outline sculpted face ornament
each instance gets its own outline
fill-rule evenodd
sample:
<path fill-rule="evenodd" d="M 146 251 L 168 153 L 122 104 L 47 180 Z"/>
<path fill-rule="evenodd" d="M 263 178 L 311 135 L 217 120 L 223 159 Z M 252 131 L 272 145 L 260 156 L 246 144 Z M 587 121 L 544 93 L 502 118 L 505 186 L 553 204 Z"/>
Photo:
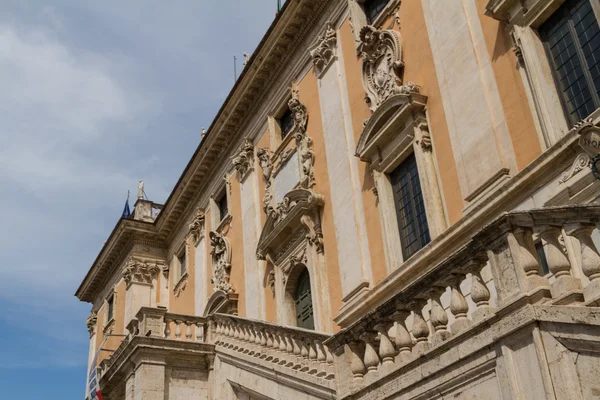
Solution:
<path fill-rule="evenodd" d="M 373 113 L 386 99 L 394 95 L 401 93 L 402 83 L 400 77 L 400 73 L 404 65 L 402 61 L 402 49 L 400 36 L 396 31 L 390 30 L 378 30 L 371 26 L 364 26 L 360 32 L 361 48 L 361 56 L 363 60 L 363 85 L 366 92 L 366 101 Z"/>

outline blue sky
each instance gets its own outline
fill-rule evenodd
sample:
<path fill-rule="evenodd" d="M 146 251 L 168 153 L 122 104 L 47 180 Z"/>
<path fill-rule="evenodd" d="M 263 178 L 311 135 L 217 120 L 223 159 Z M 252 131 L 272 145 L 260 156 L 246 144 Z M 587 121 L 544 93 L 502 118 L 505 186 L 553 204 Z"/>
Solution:
<path fill-rule="evenodd" d="M 0 206 L 0 375 L 0 399 L 83 399 L 89 336 L 84 323 L 91 306 L 78 301 L 73 295 L 121 213 L 128 189 L 135 193 L 138 179 L 144 179 L 149 198 L 163 203 L 199 142 L 201 127 L 208 127 L 233 84 L 233 55 L 253 51 L 274 17 L 276 0 L 179 0 L 175 2 L 152 0 L 52 0 L 3 0 L 0 15 Z"/>

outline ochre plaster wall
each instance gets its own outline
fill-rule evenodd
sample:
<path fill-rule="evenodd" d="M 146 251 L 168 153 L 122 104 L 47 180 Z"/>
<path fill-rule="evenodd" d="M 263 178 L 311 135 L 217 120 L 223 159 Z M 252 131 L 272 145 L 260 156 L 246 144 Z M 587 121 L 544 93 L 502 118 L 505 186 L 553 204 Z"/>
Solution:
<path fill-rule="evenodd" d="M 521 75 L 518 69 L 518 60 L 512 49 L 511 41 L 504 24 L 483 14 L 488 0 L 477 0 L 477 6 L 486 43 L 490 56 L 495 77 L 514 150 L 518 169 L 521 170 L 541 154 L 541 147 Z"/>
<path fill-rule="evenodd" d="M 307 134 L 312 138 L 315 157 L 314 170 L 316 183 L 315 190 L 326 197 L 322 219 L 322 225 L 324 244 L 324 254 L 326 259 L 329 289 L 331 295 L 330 299 L 332 318 L 336 315 L 341 306 L 342 295 L 337 253 L 336 249 L 337 243 L 333 222 L 333 214 L 330 200 L 330 186 L 328 178 L 325 145 L 323 136 L 321 115 L 316 74 L 312 68 L 298 85 L 300 101 L 306 106 L 309 116 Z"/>
<path fill-rule="evenodd" d="M 226 232 L 226 236 L 230 242 L 232 252 L 230 281 L 239 295 L 238 306 L 238 314 L 244 318 L 246 315 L 246 301 L 249 300 L 245 298 L 245 280 L 243 244 L 242 213 L 240 191 L 240 182 L 234 177 L 230 177 L 230 186 L 225 190 L 230 190 L 229 195 L 232 220 L 229 228 Z"/>
<path fill-rule="evenodd" d="M 170 275 L 172 283 L 169 288 L 169 294 L 170 298 L 169 303 L 169 311 L 175 313 L 190 315 L 194 315 L 194 307 L 195 301 L 194 297 L 195 293 L 195 248 L 190 241 L 194 240 L 189 235 L 185 240 L 187 271 L 187 283 L 185 288 L 178 297 L 175 296 L 174 289 L 179 280 L 177 278 L 179 265 L 174 256 L 171 261 Z"/>

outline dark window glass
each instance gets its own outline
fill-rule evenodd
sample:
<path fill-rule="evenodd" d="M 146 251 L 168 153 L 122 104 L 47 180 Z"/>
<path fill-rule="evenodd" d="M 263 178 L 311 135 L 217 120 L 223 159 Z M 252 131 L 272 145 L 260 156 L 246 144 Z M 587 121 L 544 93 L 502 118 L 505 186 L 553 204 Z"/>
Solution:
<path fill-rule="evenodd" d="M 109 322 L 113 319 L 114 313 L 114 296 L 112 296 L 107 299 L 107 305 L 108 309 L 107 314 L 107 321 Z"/>
<path fill-rule="evenodd" d="M 390 0 L 366 0 L 363 4 L 368 23 L 368 24 L 372 24 L 381 12 L 385 7 Z"/>
<path fill-rule="evenodd" d="M 405 261 L 423 247 L 430 242 L 430 238 L 428 226 L 415 156 L 412 153 L 408 158 L 397 167 L 390 175 L 391 184 L 393 188 L 403 256 Z"/>
<path fill-rule="evenodd" d="M 568 0 L 539 28 L 540 34 L 548 54 L 565 112 L 571 125 L 591 114 L 596 108 L 600 107 L 600 28 L 589 0 Z"/>
<path fill-rule="evenodd" d="M 293 114 L 291 110 L 287 109 L 284 113 L 279 120 L 279 123 L 281 131 L 282 138 L 285 138 L 289 132 L 290 132 L 294 125 L 294 121 Z"/>
<path fill-rule="evenodd" d="M 540 242 L 535 246 L 538 257 L 540 261 L 541 271 L 542 275 L 545 275 L 549 273 L 549 268 L 545 253 L 544 251 L 543 244 Z"/>
<path fill-rule="evenodd" d="M 310 329 L 314 329 L 313 307 L 312 300 L 310 282 L 310 277 L 307 269 L 304 269 L 300 275 L 297 282 L 295 295 L 296 313 L 297 326 L 301 328 Z"/>
<path fill-rule="evenodd" d="M 219 208 L 220 218 L 222 221 L 228 214 L 228 210 L 227 197 L 225 192 L 220 198 L 217 203 Z"/>
<path fill-rule="evenodd" d="M 185 251 L 184 251 L 182 255 L 179 257 L 180 269 L 180 277 L 181 277 L 186 273 L 187 269 L 187 263 Z"/>

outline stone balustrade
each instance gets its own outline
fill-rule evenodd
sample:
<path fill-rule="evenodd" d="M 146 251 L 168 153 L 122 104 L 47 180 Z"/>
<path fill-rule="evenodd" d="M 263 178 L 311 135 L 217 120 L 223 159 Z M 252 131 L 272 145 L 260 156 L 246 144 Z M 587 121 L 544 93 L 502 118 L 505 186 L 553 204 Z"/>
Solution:
<path fill-rule="evenodd" d="M 214 340 L 217 347 L 224 347 L 252 357 L 264 363 L 271 363 L 285 368 L 328 380 L 333 380 L 334 376 L 333 356 L 324 342 L 330 335 L 304 329 L 276 325 L 264 322 L 227 315 L 216 314 L 214 318 Z"/>
<path fill-rule="evenodd" d="M 180 314 L 170 313 L 164 308 L 149 308 L 143 307 L 131 322 L 128 328 L 131 335 L 141 335 L 155 338 L 172 339 L 193 342 L 205 342 L 205 332 L 208 320 L 204 317 L 184 315 Z"/>
<path fill-rule="evenodd" d="M 597 306 L 600 298 L 600 256 L 592 237 L 600 217 L 600 206 L 575 206 L 505 213 L 478 233 L 465 245 L 443 261 L 423 271 L 408 271 L 404 286 L 398 287 L 395 296 L 385 301 L 364 317 L 335 335 L 323 344 L 334 352 L 337 373 L 344 375 L 335 381 L 350 383 L 341 388 L 342 397 L 356 392 L 377 380 L 419 359 L 424 360 L 436 348 L 468 331 L 491 321 L 497 313 L 507 313 L 523 304 L 536 304 L 582 306 Z M 225 325 L 226 334 L 233 338 L 230 345 L 238 346 L 240 334 L 238 327 Z M 544 274 L 535 244 L 543 246 L 549 272 Z M 272 357 L 285 357 L 283 353 L 275 351 Z"/>

